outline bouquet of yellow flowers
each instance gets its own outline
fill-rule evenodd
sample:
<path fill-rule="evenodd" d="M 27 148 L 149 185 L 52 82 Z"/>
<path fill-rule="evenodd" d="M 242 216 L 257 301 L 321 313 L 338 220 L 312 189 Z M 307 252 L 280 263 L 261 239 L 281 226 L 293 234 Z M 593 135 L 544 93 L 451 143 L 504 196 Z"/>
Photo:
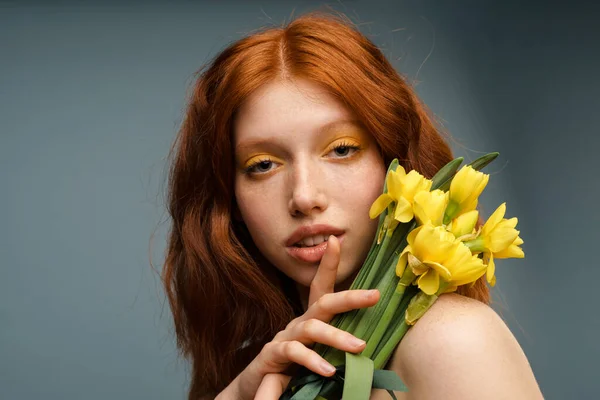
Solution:
<path fill-rule="evenodd" d="M 324 377 L 303 368 L 292 379 L 280 400 L 304 400 L 325 399 L 368 400 L 372 388 L 386 389 L 395 400 L 394 391 L 408 391 L 395 372 L 382 369 L 405 334 L 434 303 L 441 294 L 455 291 L 460 285 L 471 285 L 484 275 L 491 286 L 495 285 L 495 258 L 523 258 L 524 254 L 520 246 L 524 243 L 516 229 L 517 217 L 505 219 L 506 203 L 501 204 L 482 226 L 478 227 L 479 214 L 477 210 L 478 199 L 488 182 L 489 176 L 479 171 L 496 158 L 499 153 L 490 153 L 459 169 L 464 159 L 457 158 L 446 165 L 430 180 L 413 170 L 407 172 L 395 159 L 389 166 L 382 195 L 377 198 L 370 210 L 370 218 L 379 218 L 378 231 L 368 255 L 350 289 L 378 289 L 382 295 L 375 306 L 338 315 L 329 323 L 368 342 L 366 348 L 358 355 L 319 344 L 314 349 L 338 369 L 333 377 Z"/>

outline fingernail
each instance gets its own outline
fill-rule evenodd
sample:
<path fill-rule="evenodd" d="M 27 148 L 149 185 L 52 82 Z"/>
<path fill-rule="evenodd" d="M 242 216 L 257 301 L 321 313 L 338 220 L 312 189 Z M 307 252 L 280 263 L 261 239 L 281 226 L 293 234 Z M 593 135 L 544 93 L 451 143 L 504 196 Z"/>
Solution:
<path fill-rule="evenodd" d="M 365 292 L 364 297 L 369 298 L 371 298 L 375 296 L 378 292 L 378 290 L 376 289 L 372 289 Z"/>
<path fill-rule="evenodd" d="M 365 345 L 365 341 L 355 337 L 351 337 L 349 341 L 352 346 L 355 347 L 360 347 L 364 345 Z"/>
<path fill-rule="evenodd" d="M 321 364 L 321 369 L 326 373 L 332 373 L 336 370 L 335 367 L 328 363 L 329 362 L 322 361 Z"/>

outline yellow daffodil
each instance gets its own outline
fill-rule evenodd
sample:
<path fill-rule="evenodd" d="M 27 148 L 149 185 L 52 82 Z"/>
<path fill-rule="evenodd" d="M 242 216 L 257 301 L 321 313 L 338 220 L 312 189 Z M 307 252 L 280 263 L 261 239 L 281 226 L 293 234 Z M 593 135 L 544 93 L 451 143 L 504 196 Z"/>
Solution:
<path fill-rule="evenodd" d="M 411 231 L 407 238 L 408 244 L 401 254 L 396 267 L 396 275 L 402 276 L 407 265 L 411 268 L 413 273 L 418 276 L 417 283 L 420 289 L 427 294 L 435 294 L 440 288 L 440 280 L 445 281 L 444 286 L 453 287 L 469 283 L 477 279 L 485 273 L 486 267 L 481 259 L 473 255 L 469 249 L 450 232 L 441 226 L 434 226 L 429 222 Z"/>
<path fill-rule="evenodd" d="M 447 224 L 458 215 L 473 210 L 477 207 L 478 198 L 488 183 L 489 175 L 478 171 L 468 165 L 458 171 L 452 180 L 449 191 L 449 201 L 444 222 Z"/>
<path fill-rule="evenodd" d="M 502 203 L 494 212 L 485 223 L 482 229 L 481 236 L 484 242 L 484 246 L 492 252 L 495 253 L 505 250 L 513 243 L 518 236 L 519 232 L 515 228 L 519 220 L 515 217 L 506 220 L 504 217 L 506 210 L 506 203 Z"/>
<path fill-rule="evenodd" d="M 435 226 L 441 226 L 444 214 L 448 201 L 448 193 L 441 190 L 435 190 L 433 191 L 420 191 L 414 195 L 413 208 L 415 217 L 420 224 L 424 224 L 430 222 Z"/>
<path fill-rule="evenodd" d="M 451 232 L 458 238 L 475 233 L 474 232 L 474 229 L 479 217 L 479 214 L 477 210 L 473 210 L 463 214 L 452 220 L 448 226 L 447 225 L 447 230 Z"/>
<path fill-rule="evenodd" d="M 421 191 L 429 191 L 433 182 L 426 178 L 414 170 L 412 170 L 407 174 L 402 166 L 398 166 L 395 171 L 390 171 L 386 177 L 387 192 L 379 196 L 372 205 L 369 214 L 372 219 L 376 217 L 380 214 L 393 202 L 395 202 L 393 216 L 396 221 L 401 222 L 408 222 L 414 217 L 413 204 L 415 194 Z"/>
<path fill-rule="evenodd" d="M 494 255 L 495 258 L 503 259 L 504 258 L 524 258 L 524 252 L 519 246 L 523 244 L 524 242 L 520 236 L 517 237 L 505 250 L 497 252 Z"/>
<path fill-rule="evenodd" d="M 523 258 L 524 254 L 522 250 L 519 246 L 523 244 L 523 240 L 519 236 L 519 231 L 515 229 L 518 222 L 516 217 L 505 219 L 506 203 L 502 203 L 494 212 L 485 223 L 478 238 L 465 242 L 465 243 L 474 253 L 483 252 L 483 261 L 488 265 L 486 277 L 491 286 L 494 286 L 496 281 L 495 274 L 495 267 L 494 258 Z"/>
<path fill-rule="evenodd" d="M 473 283 L 486 273 L 487 268 L 482 259 L 472 254 L 468 247 L 464 243 L 457 241 L 458 244 L 455 251 L 450 259 L 445 262 L 451 269 L 451 278 L 448 282 L 448 286 L 445 288 L 444 293 L 455 291 L 459 286 Z"/>

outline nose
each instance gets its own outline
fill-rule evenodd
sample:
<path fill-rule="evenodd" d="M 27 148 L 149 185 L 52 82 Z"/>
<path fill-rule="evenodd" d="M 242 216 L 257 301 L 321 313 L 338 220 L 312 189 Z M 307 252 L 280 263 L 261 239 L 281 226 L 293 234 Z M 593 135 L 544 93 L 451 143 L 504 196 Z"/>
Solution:
<path fill-rule="evenodd" d="M 310 216 L 323 211 L 328 207 L 328 199 L 324 190 L 327 186 L 323 175 L 319 170 L 318 166 L 308 161 L 295 164 L 291 172 L 291 195 L 288 204 L 288 208 L 290 213 L 293 217 Z"/>

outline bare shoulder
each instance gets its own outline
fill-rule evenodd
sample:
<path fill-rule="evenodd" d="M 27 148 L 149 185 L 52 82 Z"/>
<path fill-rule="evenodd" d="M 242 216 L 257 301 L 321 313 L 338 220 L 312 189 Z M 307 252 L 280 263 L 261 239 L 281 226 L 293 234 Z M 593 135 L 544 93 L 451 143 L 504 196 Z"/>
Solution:
<path fill-rule="evenodd" d="M 408 332 L 396 351 L 387 368 L 394 370 L 401 376 L 411 391 L 408 398 L 482 399 L 528 399 L 543 398 L 525 354 L 507 326 L 492 308 L 476 300 L 455 294 L 446 294 L 441 296 L 432 307 Z"/>

